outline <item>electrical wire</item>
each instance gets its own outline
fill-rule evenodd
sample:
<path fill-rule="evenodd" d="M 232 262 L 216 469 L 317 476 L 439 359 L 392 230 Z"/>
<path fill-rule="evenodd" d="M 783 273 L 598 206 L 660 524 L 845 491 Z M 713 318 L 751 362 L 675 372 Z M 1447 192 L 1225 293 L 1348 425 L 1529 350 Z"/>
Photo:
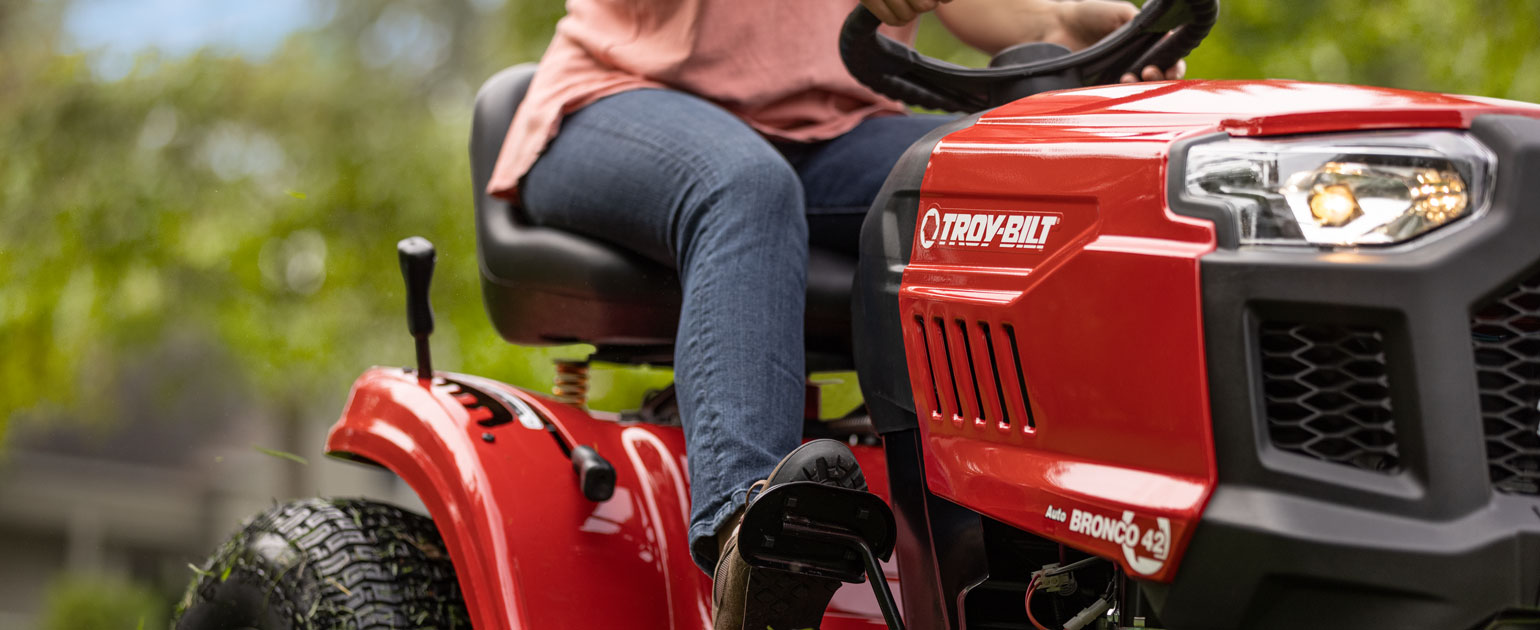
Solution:
<path fill-rule="evenodd" d="M 1093 556 L 1065 565 L 1043 570 L 1039 572 L 1043 577 L 1056 575 L 1075 570 L 1094 563 L 1107 560 L 1098 556 Z"/>
<path fill-rule="evenodd" d="M 1037 630 L 1051 630 L 1036 620 L 1031 609 L 1031 600 L 1040 578 L 1061 574 L 1080 568 L 1105 559 L 1096 556 L 1092 556 L 1069 564 L 1035 572 L 1030 579 L 1026 592 L 1024 605 L 1029 620 Z M 1103 600 L 1117 592 L 1117 581 L 1115 577 L 1108 584 L 1107 590 L 1103 593 Z M 1115 602 L 1120 600 L 1114 599 L 1108 599 L 1109 602 Z"/>
<path fill-rule="evenodd" d="M 1024 605 L 1029 620 L 1037 630 L 1050 630 L 1037 621 L 1032 612 L 1031 607 L 1031 600 L 1037 584 L 1038 577 L 1034 576 L 1029 583 L 1026 592 Z"/>

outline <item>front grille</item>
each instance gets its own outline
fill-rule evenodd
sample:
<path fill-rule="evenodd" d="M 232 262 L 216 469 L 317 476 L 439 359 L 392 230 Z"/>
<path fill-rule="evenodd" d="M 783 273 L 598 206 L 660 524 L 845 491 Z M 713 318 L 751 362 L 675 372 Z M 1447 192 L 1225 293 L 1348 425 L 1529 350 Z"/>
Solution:
<path fill-rule="evenodd" d="M 1540 494 L 1540 274 L 1535 274 L 1500 296 L 1476 309 L 1470 323 L 1475 356 L 1477 379 L 1491 482 L 1501 491 L 1533 495 Z"/>
<path fill-rule="evenodd" d="M 1262 376 L 1267 428 L 1271 443 L 1279 449 L 1316 459 L 1372 471 L 1391 472 L 1399 466 L 1383 336 L 1379 329 L 1333 325 L 1268 322 L 1261 326 L 1259 343 L 1262 353 Z"/>

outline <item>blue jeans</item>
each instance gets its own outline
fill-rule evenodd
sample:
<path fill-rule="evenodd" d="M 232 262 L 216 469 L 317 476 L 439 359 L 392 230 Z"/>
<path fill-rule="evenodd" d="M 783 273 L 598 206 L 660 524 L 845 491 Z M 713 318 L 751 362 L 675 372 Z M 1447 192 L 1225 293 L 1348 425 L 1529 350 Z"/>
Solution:
<path fill-rule="evenodd" d="M 520 185 L 526 212 L 532 222 L 576 232 L 622 246 L 677 269 L 684 295 L 675 351 L 675 383 L 688 451 L 692 509 L 689 534 L 693 559 L 709 574 L 717 559 L 716 532 L 745 503 L 747 487 L 768 475 L 779 460 L 801 443 L 805 377 L 803 319 L 809 237 L 815 246 L 854 253 L 861 220 L 890 170 L 907 146 L 949 118 L 938 116 L 892 116 L 869 119 L 845 135 L 825 142 L 772 144 L 733 115 L 695 95 L 649 88 L 606 97 L 565 118 L 559 134 Z"/>

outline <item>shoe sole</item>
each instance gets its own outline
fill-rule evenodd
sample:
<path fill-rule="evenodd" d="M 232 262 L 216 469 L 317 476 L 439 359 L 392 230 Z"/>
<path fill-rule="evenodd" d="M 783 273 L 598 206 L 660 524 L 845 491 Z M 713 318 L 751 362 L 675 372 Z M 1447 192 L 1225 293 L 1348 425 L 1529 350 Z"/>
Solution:
<path fill-rule="evenodd" d="M 820 439 L 805 443 L 792 451 L 775 467 L 767 478 L 768 484 L 773 485 L 795 481 L 814 481 L 843 488 L 864 491 L 868 489 L 863 473 L 849 448 L 841 442 L 827 439 Z"/>
<path fill-rule="evenodd" d="M 802 630 L 819 628 L 830 601 L 842 584 L 837 580 L 769 569 L 756 569 L 749 574 L 745 604 L 744 630 Z M 767 478 L 770 486 L 795 481 L 813 481 L 848 489 L 867 491 L 864 475 L 850 450 L 842 443 L 831 440 L 816 440 L 801 445 L 779 463 Z"/>

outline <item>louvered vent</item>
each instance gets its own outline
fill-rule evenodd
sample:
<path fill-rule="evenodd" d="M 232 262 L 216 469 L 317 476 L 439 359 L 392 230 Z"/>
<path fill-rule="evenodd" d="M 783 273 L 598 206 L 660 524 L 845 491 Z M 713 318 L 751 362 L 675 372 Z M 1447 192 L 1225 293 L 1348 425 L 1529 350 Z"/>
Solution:
<path fill-rule="evenodd" d="M 989 322 L 915 316 L 912 323 L 925 346 L 931 390 L 929 399 L 934 402 L 934 410 L 944 418 L 958 417 L 968 420 L 997 421 L 1007 426 L 1035 427 L 1021 362 L 1021 353 L 1013 327 L 1006 323 L 999 326 L 1004 335 L 997 335 Z"/>

